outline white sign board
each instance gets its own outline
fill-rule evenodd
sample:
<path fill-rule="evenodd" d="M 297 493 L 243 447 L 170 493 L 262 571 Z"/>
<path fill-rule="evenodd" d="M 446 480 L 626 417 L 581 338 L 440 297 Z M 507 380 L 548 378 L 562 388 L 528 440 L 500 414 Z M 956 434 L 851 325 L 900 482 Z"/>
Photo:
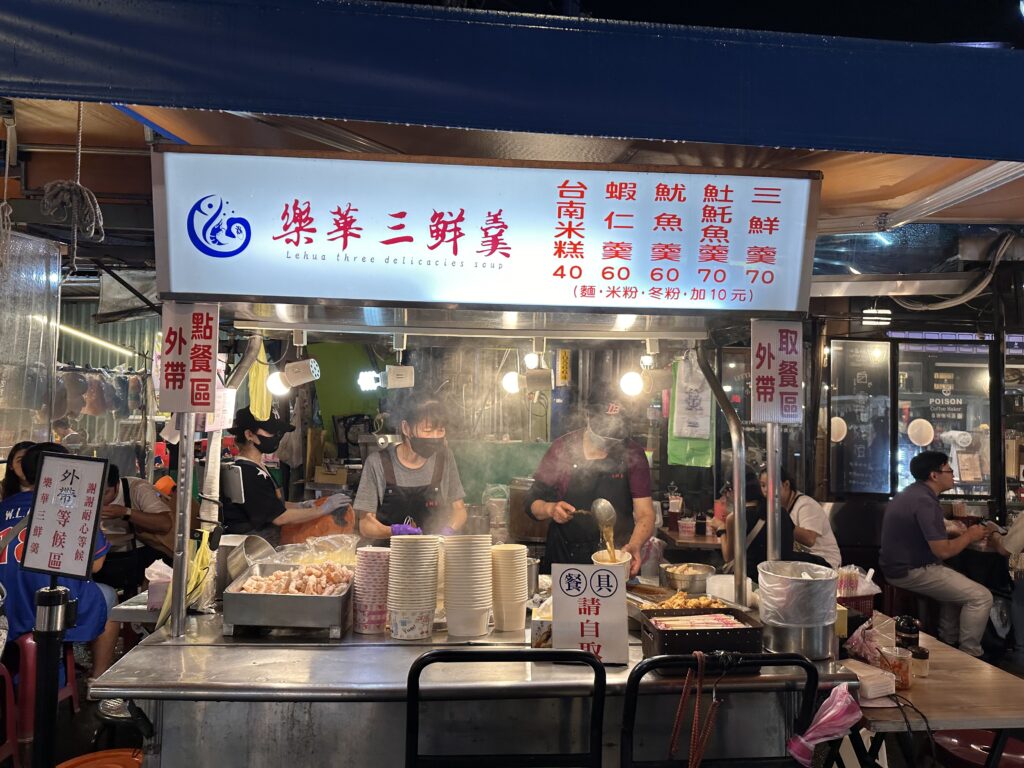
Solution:
<path fill-rule="evenodd" d="M 191 300 L 238 297 L 273 301 L 331 299 L 404 305 L 527 306 L 582 310 L 612 308 L 624 311 L 807 311 L 819 182 L 811 173 L 774 177 L 664 169 L 636 170 L 506 166 L 164 152 L 153 155 L 154 203 L 159 291 Z"/>
<path fill-rule="evenodd" d="M 753 320 L 751 324 L 751 394 L 753 423 L 801 424 L 804 418 L 803 405 L 804 393 L 803 380 L 804 366 L 802 325 L 800 321 L 782 322 Z"/>
<path fill-rule="evenodd" d="M 44 454 L 38 482 L 27 526 L 22 566 L 27 570 L 83 579 L 91 579 L 96 530 L 102 504 L 107 465 L 107 460 L 57 454 Z"/>
<path fill-rule="evenodd" d="M 552 631 L 552 648 L 577 649 L 593 652 L 604 664 L 624 664 L 628 662 L 628 635 L 626 597 L 626 576 L 623 568 L 598 565 L 562 565 L 554 564 L 552 569 L 553 616 Z"/>
<path fill-rule="evenodd" d="M 161 411 L 209 413 L 215 411 L 217 383 L 216 368 L 219 329 L 219 304 L 180 304 L 173 302 L 164 302 L 162 309 L 163 336 L 161 341 L 159 404 Z"/>

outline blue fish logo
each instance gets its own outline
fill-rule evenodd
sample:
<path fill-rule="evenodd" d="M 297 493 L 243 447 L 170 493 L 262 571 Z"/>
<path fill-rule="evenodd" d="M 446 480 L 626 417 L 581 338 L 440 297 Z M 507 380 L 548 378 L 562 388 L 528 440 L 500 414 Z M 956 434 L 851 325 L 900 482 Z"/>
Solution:
<path fill-rule="evenodd" d="M 192 207 L 187 218 L 187 229 L 191 242 L 201 252 L 214 258 L 226 258 L 236 256 L 247 247 L 251 239 L 251 227 L 248 220 L 234 215 L 235 211 L 227 209 L 227 203 L 217 195 L 209 195 L 199 199 Z"/>

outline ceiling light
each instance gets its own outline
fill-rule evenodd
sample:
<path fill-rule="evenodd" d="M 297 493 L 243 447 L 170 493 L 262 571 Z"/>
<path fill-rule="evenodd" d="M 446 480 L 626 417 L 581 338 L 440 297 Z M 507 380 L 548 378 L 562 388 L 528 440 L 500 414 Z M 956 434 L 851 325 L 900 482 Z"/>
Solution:
<path fill-rule="evenodd" d="M 291 388 L 303 385 L 319 379 L 321 374 L 319 364 L 315 359 L 310 358 L 285 364 L 284 370 L 269 374 L 266 384 L 269 391 L 276 396 L 282 396 L 287 394 Z"/>
<path fill-rule="evenodd" d="M 654 367 L 654 356 L 650 354 L 643 354 L 640 358 L 640 363 L 641 367 L 646 369 Z"/>
<path fill-rule="evenodd" d="M 523 360 L 525 367 L 532 370 L 538 368 L 540 364 L 540 355 L 535 352 L 529 352 L 524 355 Z"/>
<path fill-rule="evenodd" d="M 380 385 L 380 375 L 375 371 L 362 371 L 358 374 L 357 383 L 361 391 L 367 392 L 376 390 Z"/>
<path fill-rule="evenodd" d="M 891 323 L 891 309 L 865 308 L 862 312 L 862 318 L 861 323 L 865 326 L 889 326 Z"/>
<path fill-rule="evenodd" d="M 32 315 L 33 319 L 44 325 L 49 325 L 57 327 L 60 333 L 66 334 L 83 340 L 95 345 L 116 353 L 127 356 L 132 356 L 137 355 L 144 358 L 147 357 L 139 353 L 111 343 L 90 334 L 84 332 L 72 327 L 57 323 L 42 315 Z"/>
<path fill-rule="evenodd" d="M 629 371 L 622 376 L 619 383 L 621 391 L 626 395 L 632 397 L 636 396 L 642 393 L 644 389 L 644 382 L 640 373 L 636 371 Z"/>
<path fill-rule="evenodd" d="M 510 371 L 505 373 L 501 380 L 501 385 L 507 394 L 517 394 L 520 390 L 520 377 L 518 373 L 514 371 Z"/>
<path fill-rule="evenodd" d="M 266 386 L 269 392 L 278 397 L 287 395 L 290 391 L 291 387 L 282 372 L 273 372 L 268 377 L 266 381 Z"/>

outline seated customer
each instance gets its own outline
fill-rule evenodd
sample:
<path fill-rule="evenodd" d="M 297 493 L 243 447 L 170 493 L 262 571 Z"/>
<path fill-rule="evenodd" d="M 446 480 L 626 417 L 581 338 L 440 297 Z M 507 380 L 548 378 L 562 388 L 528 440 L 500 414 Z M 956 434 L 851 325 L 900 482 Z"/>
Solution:
<path fill-rule="evenodd" d="M 70 590 L 70 599 L 78 599 L 77 624 L 65 632 L 66 642 L 91 642 L 93 661 L 92 677 L 97 677 L 111 666 L 120 627 L 118 623 L 107 620 L 108 613 L 116 602 L 116 593 L 111 587 L 94 582 L 62 577 L 57 582 Z M 20 564 L 24 538 L 16 535 L 8 544 L 0 568 L 0 581 L 6 590 L 5 610 L 9 623 L 8 641 L 11 645 L 21 636 L 32 631 L 35 624 L 35 594 L 41 588 L 49 586 L 50 578 L 47 574 L 25 571 Z M 41 469 L 43 453 L 69 453 L 65 447 L 50 442 L 31 446 L 22 459 L 22 469 L 30 488 L 5 499 L 0 504 L 0 515 L 9 524 L 16 524 L 28 514 L 32 504 L 34 487 Z M 103 534 L 97 530 L 93 567 L 94 573 L 102 568 L 109 546 Z"/>
<path fill-rule="evenodd" d="M 981 641 L 993 602 L 989 589 L 940 563 L 963 551 L 970 544 L 988 537 L 988 531 L 982 526 L 972 526 L 954 539 L 948 537 L 938 496 L 954 487 L 953 471 L 949 466 L 947 454 L 925 450 L 911 459 L 910 470 L 916 482 L 897 495 L 887 506 L 882 525 L 880 563 L 882 571 L 889 584 L 937 599 L 941 604 L 940 639 L 953 645 L 959 638 L 959 649 L 973 656 L 982 656 Z"/>
<path fill-rule="evenodd" d="M 799 492 L 791 475 L 784 469 L 780 468 L 780 480 L 779 499 L 783 508 L 788 514 L 794 526 L 793 533 L 796 550 L 820 557 L 832 567 L 838 569 L 841 565 L 841 554 L 827 514 L 818 502 L 808 495 Z M 768 496 L 768 480 L 767 471 L 760 473 L 760 484 L 763 495 Z"/>

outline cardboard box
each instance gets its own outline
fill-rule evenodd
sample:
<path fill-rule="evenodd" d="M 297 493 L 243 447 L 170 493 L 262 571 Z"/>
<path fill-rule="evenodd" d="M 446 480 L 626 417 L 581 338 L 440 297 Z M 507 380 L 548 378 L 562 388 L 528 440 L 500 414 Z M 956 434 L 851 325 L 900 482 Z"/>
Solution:
<path fill-rule="evenodd" d="M 340 487 L 347 485 L 348 477 L 348 470 L 343 467 L 325 466 L 316 466 L 313 482 L 319 485 L 336 485 Z"/>

